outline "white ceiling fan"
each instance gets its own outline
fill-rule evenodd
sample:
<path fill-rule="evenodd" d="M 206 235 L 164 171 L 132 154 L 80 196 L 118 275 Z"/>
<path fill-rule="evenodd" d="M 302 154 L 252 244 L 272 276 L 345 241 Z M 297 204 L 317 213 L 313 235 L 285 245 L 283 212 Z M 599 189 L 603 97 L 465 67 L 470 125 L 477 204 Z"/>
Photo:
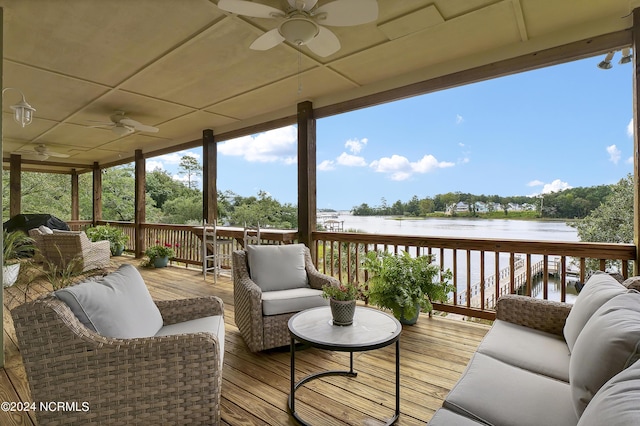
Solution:
<path fill-rule="evenodd" d="M 159 128 L 143 124 L 126 116 L 124 111 L 116 111 L 110 117 L 111 122 L 106 122 L 95 125 L 88 126 L 94 128 L 104 128 L 102 127 L 110 128 L 113 132 L 119 136 L 125 136 L 134 132 L 139 131 L 151 133 L 155 133 L 159 131 Z"/>
<path fill-rule="evenodd" d="M 34 150 L 27 149 L 23 149 L 16 151 L 12 152 L 12 154 L 17 154 L 31 156 L 38 160 L 43 161 L 49 158 L 49 157 L 68 158 L 70 155 L 55 152 L 48 149 L 45 144 L 39 144 L 32 149 Z"/>
<path fill-rule="evenodd" d="M 378 5 L 376 0 L 336 0 L 316 8 L 318 0 L 287 0 L 288 6 L 286 11 L 262 4 L 244 0 L 219 0 L 218 7 L 223 10 L 240 15 L 259 18 L 273 18 L 282 20 L 278 27 L 271 30 L 256 39 L 249 47 L 254 50 L 267 50 L 272 48 L 286 40 L 295 45 L 305 45 L 314 53 L 322 57 L 328 56 L 338 51 L 341 46 L 337 36 L 330 30 L 322 25 L 333 26 L 352 26 L 364 24 L 376 20 L 378 16 Z"/>

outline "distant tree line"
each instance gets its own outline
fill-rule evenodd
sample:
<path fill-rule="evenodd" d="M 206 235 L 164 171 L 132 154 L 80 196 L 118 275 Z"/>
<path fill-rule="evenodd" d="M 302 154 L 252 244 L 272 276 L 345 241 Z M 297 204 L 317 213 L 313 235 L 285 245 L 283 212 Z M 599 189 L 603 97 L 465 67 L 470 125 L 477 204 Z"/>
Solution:
<path fill-rule="evenodd" d="M 471 206 L 478 202 L 494 205 L 499 205 L 502 212 L 508 216 L 510 204 L 522 205 L 527 204 L 535 206 L 538 217 L 557 218 L 584 218 L 600 204 L 612 191 L 612 185 L 598 185 L 600 186 L 571 188 L 560 192 L 547 193 L 542 196 L 518 196 L 480 195 L 458 192 L 450 192 L 420 199 L 416 194 L 409 200 L 405 202 L 398 200 L 391 204 L 383 197 L 379 206 L 369 206 L 366 202 L 352 208 L 352 214 L 361 216 L 384 215 L 399 216 L 422 217 L 446 212 L 448 206 L 462 202 L 466 203 Z M 471 207 L 469 212 L 472 217 L 480 214 Z"/>

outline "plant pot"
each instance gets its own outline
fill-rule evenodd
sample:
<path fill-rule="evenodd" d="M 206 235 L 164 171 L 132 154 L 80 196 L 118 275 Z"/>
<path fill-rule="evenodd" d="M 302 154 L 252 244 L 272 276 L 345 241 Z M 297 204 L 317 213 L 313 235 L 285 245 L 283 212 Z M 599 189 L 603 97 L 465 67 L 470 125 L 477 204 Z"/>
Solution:
<path fill-rule="evenodd" d="M 112 252 L 112 255 L 115 256 L 121 256 L 124 251 L 124 245 L 120 244 L 119 246 L 118 244 Z"/>
<path fill-rule="evenodd" d="M 159 268 L 167 267 L 169 259 L 168 256 L 164 256 L 166 257 L 155 257 L 153 260 L 154 267 Z"/>
<path fill-rule="evenodd" d="M 8 287 L 13 285 L 17 280 L 20 268 L 20 263 L 15 263 L 17 264 L 12 264 L 3 266 L 3 287 Z"/>
<path fill-rule="evenodd" d="M 398 320 L 401 324 L 406 325 L 415 325 L 417 322 L 419 317 L 420 311 L 420 304 L 416 302 L 415 310 L 415 314 L 414 316 L 410 318 L 406 318 L 405 316 L 404 309 L 401 316 Z"/>
<path fill-rule="evenodd" d="M 333 321 L 333 325 L 340 326 L 348 326 L 353 324 L 353 320 L 355 312 L 356 304 L 355 300 L 346 301 L 342 301 L 330 299 L 330 306 L 332 314 Z"/>

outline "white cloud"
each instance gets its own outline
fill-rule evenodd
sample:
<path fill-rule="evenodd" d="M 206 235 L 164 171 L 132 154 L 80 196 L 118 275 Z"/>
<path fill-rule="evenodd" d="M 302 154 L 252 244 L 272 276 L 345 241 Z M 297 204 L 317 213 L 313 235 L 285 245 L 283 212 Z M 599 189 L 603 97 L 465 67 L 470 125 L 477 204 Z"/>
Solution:
<path fill-rule="evenodd" d="M 183 156 L 190 156 L 194 158 L 200 162 L 200 154 L 190 151 L 184 150 L 180 151 L 155 157 L 150 161 L 155 161 L 163 163 L 168 164 L 178 165 Z M 149 163 L 149 161 L 146 162 Z"/>
<path fill-rule="evenodd" d="M 464 122 L 464 118 L 461 115 L 457 114 L 456 117 L 456 124 L 458 124 L 458 125 Z"/>
<path fill-rule="evenodd" d="M 627 158 L 626 163 L 629 164 L 634 164 L 634 160 L 633 156 L 631 156 Z"/>
<path fill-rule="evenodd" d="M 533 180 L 528 183 L 527 186 L 532 187 L 537 186 L 541 186 L 545 183 L 539 180 Z"/>
<path fill-rule="evenodd" d="M 368 143 L 368 139 L 367 138 L 363 138 L 361 139 L 350 139 L 345 142 L 345 147 L 349 150 L 354 154 L 358 154 L 362 149 Z"/>
<path fill-rule="evenodd" d="M 145 168 L 148 173 L 157 169 L 162 170 L 164 170 L 164 166 L 163 162 L 155 160 L 147 160 L 145 163 Z"/>
<path fill-rule="evenodd" d="M 573 188 L 566 182 L 564 182 L 559 179 L 557 179 L 552 182 L 548 184 L 545 184 L 542 190 L 542 194 L 544 194 L 554 192 L 559 192 L 568 189 Z"/>
<path fill-rule="evenodd" d="M 629 137 L 633 137 L 634 135 L 634 126 L 633 117 L 629 122 L 627 126 L 626 132 Z"/>
<path fill-rule="evenodd" d="M 362 167 L 367 165 L 367 164 L 363 157 L 348 154 L 344 152 L 338 156 L 336 160 L 339 165 L 354 167 Z"/>
<path fill-rule="evenodd" d="M 252 136 L 247 136 L 224 142 L 218 144 L 218 151 L 221 155 L 236 156 L 242 156 L 246 161 L 253 162 L 282 162 L 286 164 L 295 164 L 297 161 L 297 130 L 295 126 L 288 126 L 283 128 L 272 130 Z"/>
<path fill-rule="evenodd" d="M 615 144 L 607 147 L 606 150 L 609 155 L 609 161 L 613 162 L 614 164 L 618 163 L 621 157 L 621 151 L 617 148 Z"/>
<path fill-rule="evenodd" d="M 374 161 L 369 165 L 377 172 L 388 174 L 392 180 L 401 181 L 410 178 L 413 174 L 418 173 L 422 174 L 430 172 L 440 168 L 453 167 L 455 163 L 447 162 L 440 162 L 432 155 L 426 155 L 421 159 L 416 162 L 410 162 L 406 157 L 394 154 L 390 157 L 384 157 L 379 160 Z"/>
<path fill-rule="evenodd" d="M 317 169 L 320 171 L 330 171 L 335 169 L 334 162 L 333 160 L 323 160 L 317 167 Z"/>

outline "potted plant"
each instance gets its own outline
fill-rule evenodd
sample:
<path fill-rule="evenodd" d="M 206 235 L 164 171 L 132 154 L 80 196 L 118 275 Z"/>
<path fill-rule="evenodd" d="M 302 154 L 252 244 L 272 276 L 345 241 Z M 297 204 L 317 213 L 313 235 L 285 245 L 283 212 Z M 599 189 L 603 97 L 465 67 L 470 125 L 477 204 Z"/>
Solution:
<path fill-rule="evenodd" d="M 92 242 L 106 240 L 110 241 L 110 248 L 112 256 L 118 256 L 123 253 L 125 246 L 129 239 L 129 237 L 121 229 L 108 225 L 100 225 L 86 229 L 87 236 Z"/>
<path fill-rule="evenodd" d="M 3 234 L 3 286 L 6 287 L 13 285 L 16 281 L 20 270 L 20 259 L 25 258 L 32 257 L 35 251 L 34 240 L 21 231 L 17 231 L 9 232 L 5 230 Z"/>
<path fill-rule="evenodd" d="M 146 249 L 145 255 L 149 257 L 149 262 L 154 265 L 154 267 L 158 268 L 167 266 L 169 258 L 174 257 L 175 253 L 170 243 L 166 243 L 163 245 L 157 244 Z"/>
<path fill-rule="evenodd" d="M 349 283 L 345 284 L 341 284 L 337 286 L 333 285 L 324 285 L 322 288 L 322 296 L 330 300 L 330 305 L 333 321 L 333 325 L 344 326 L 352 325 L 355 312 L 356 301 L 358 294 L 358 287 L 354 284 Z"/>
<path fill-rule="evenodd" d="M 446 301 L 449 293 L 454 291 L 454 286 L 448 282 L 452 276 L 451 270 L 442 271 L 433 261 L 433 256 L 429 255 L 413 257 L 407 252 L 402 252 L 396 255 L 383 251 L 368 252 L 364 260 L 363 267 L 370 274 L 367 282 L 369 302 L 374 305 L 392 310 L 394 315 L 401 323 L 409 325 L 415 324 L 421 311 L 429 312 L 433 311 L 432 301 Z"/>

